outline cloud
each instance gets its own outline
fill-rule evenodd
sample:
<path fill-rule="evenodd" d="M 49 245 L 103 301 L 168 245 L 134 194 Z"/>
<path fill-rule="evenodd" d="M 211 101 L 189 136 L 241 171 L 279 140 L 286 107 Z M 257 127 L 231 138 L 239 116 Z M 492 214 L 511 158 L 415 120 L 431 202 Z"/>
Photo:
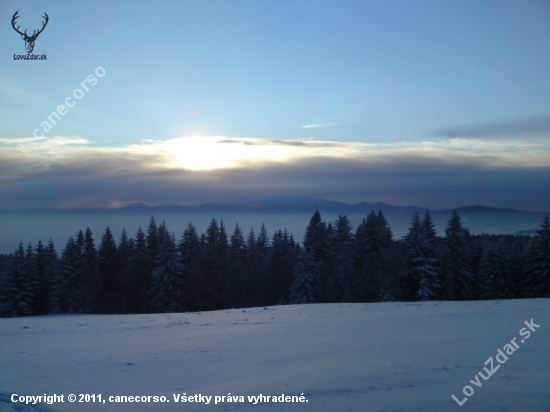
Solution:
<path fill-rule="evenodd" d="M 3 145 L 7 147 L 18 147 L 21 142 L 31 143 L 32 150 L 39 150 L 56 149 L 63 146 L 84 145 L 88 145 L 94 143 L 86 139 L 76 136 L 69 137 L 61 136 L 54 136 L 50 138 L 43 137 L 15 138 L 0 138 L 0 145 Z"/>
<path fill-rule="evenodd" d="M 340 146 L 313 148 L 302 146 L 240 144 L 216 145 L 220 141 L 233 139 L 213 138 L 175 139 L 156 144 L 109 147 L 97 145 L 69 145 L 24 153 L 13 147 L 0 147 L 0 209 L 27 209 L 41 207 L 90 207 L 120 205 L 141 201 L 151 205 L 176 203 L 189 205 L 213 201 L 237 203 L 252 199 L 304 196 L 353 201 L 384 201 L 398 205 L 416 205 L 437 208 L 477 203 L 534 210 L 549 209 L 550 193 L 543 188 L 550 187 L 550 151 L 532 144 L 507 142 L 506 151 L 499 142 L 473 141 L 478 148 L 468 150 L 469 139 L 457 139 L 448 141 L 381 145 L 333 142 Z M 232 159 L 217 159 L 222 166 L 193 169 L 181 161 L 207 155 L 217 146 Z M 195 152 L 186 153 L 198 144 Z M 269 151 L 255 152 L 258 147 Z M 235 147 L 235 152 L 228 151 L 229 146 Z M 275 152 L 271 159 L 265 155 Z"/>
<path fill-rule="evenodd" d="M 302 128 L 307 129 L 316 128 L 320 128 L 329 127 L 335 125 L 332 123 L 326 123 L 322 124 L 309 124 L 302 126 Z"/>
<path fill-rule="evenodd" d="M 485 139 L 508 138 L 521 138 L 529 136 L 541 136 L 546 137 L 550 136 L 550 115 L 535 117 L 477 125 L 444 129 L 434 132 L 434 135 L 447 138 L 468 138 Z"/>
<path fill-rule="evenodd" d="M 239 144 L 251 146 L 255 145 L 258 146 L 266 146 L 270 145 L 275 146 L 287 146 L 316 148 L 335 147 L 342 147 L 347 146 L 343 143 L 337 142 L 315 141 L 311 138 L 292 140 L 270 139 L 257 139 L 250 138 L 246 139 L 225 139 L 217 141 L 217 143 L 227 144 L 225 143 L 234 144 Z"/>

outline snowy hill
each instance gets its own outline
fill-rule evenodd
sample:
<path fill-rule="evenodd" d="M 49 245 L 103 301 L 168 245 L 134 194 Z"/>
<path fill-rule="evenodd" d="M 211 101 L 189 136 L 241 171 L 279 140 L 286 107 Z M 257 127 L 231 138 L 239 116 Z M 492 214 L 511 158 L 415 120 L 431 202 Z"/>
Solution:
<path fill-rule="evenodd" d="M 283 411 L 550 411 L 550 299 L 498 301 L 296 305 L 196 313 L 125 315 L 70 315 L 0 319 L 0 411 Z M 12 394 L 35 395 L 65 394 L 65 402 L 22 409 L 22 405 L 8 403 Z M 492 356 L 496 368 L 499 353 L 514 337 L 518 347 L 488 380 L 480 379 L 485 362 Z M 165 395 L 169 403 L 109 403 L 108 396 Z M 304 396 L 308 403 L 250 403 L 247 396 Z M 101 394 L 106 403 L 69 403 L 66 398 L 70 394 Z M 174 403 L 174 395 L 184 395 L 212 396 L 210 404 Z M 230 394 L 245 401 L 214 403 L 216 397 Z M 528 340 L 519 333 L 532 319 L 535 325 Z M 465 385 L 475 391 L 461 407 L 450 395 L 463 402 Z"/>

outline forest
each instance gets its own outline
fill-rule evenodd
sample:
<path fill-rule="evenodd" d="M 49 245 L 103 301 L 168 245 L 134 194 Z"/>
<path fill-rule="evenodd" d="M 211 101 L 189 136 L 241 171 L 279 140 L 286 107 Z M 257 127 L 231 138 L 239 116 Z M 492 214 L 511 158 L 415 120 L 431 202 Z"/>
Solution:
<path fill-rule="evenodd" d="M 445 300 L 475 300 L 550 297 L 550 221 L 544 217 L 536 236 L 472 234 L 463 225 L 459 213 L 455 210 L 449 219 L 443 237 L 437 234 L 430 212 L 414 214 L 407 234 L 401 239 L 394 239 L 391 228 L 382 212 L 368 214 L 354 230 L 347 216 L 341 215 L 333 222 L 326 223 L 317 209 L 312 216 L 301 244 L 285 229 L 269 234 L 264 224 L 257 233 L 252 227 L 245 233 L 238 224 L 229 233 L 223 222 L 212 219 L 205 233 L 199 234 L 190 221 L 179 239 L 162 222 L 158 224 L 152 216 L 145 232 L 140 227 L 134 237 L 129 237 L 125 229 L 117 243 L 109 227 L 105 229 L 97 246 L 90 228 L 69 238 L 59 256 L 53 242 L 23 245 L 22 241 L 13 253 L 0 256 L 0 315 L 6 317 L 67 313 L 155 313 L 216 310 L 220 309 L 303 303 Z"/>

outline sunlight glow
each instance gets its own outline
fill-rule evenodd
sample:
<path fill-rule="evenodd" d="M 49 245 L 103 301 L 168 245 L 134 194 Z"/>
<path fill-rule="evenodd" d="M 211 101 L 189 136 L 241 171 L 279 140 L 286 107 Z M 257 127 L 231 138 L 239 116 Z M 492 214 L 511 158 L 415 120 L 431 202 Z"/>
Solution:
<path fill-rule="evenodd" d="M 157 145 L 153 144 L 149 147 L 168 152 L 173 159 L 170 163 L 169 167 L 181 167 L 192 170 L 206 170 L 237 167 L 247 163 L 269 162 L 283 162 L 302 157 L 307 156 L 336 154 L 332 148 L 326 147 L 315 147 L 310 140 L 295 140 L 275 141 L 263 139 L 244 138 L 230 139 L 222 136 L 208 137 L 199 137 L 181 138 L 168 140 Z M 341 149 L 339 155 L 343 154 Z M 349 152 L 349 148 L 344 151 Z"/>

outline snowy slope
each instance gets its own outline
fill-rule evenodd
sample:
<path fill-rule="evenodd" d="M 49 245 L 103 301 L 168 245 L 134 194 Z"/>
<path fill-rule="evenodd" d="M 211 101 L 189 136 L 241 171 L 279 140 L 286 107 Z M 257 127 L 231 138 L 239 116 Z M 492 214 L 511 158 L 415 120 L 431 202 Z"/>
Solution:
<path fill-rule="evenodd" d="M 22 395 L 65 394 L 102 394 L 104 399 L 112 395 L 166 395 L 171 403 L 60 403 L 34 406 L 31 411 L 316 411 L 550 411 L 550 299 L 498 301 L 403 303 L 296 305 L 197 313 L 142 315 L 69 315 L 6 319 L 0 319 L 0 410 L 16 410 L 7 401 L 13 392 Z M 493 357 L 515 336 L 520 348 L 480 387 L 470 383 L 489 357 Z M 173 394 L 243 395 L 246 402 L 210 404 L 173 402 Z M 246 395 L 299 395 L 304 393 L 308 403 L 266 403 L 254 405 L 248 402 Z M 521 344 L 519 332 L 531 318 L 540 328 Z M 461 407 L 450 397 L 454 394 L 461 401 L 464 397 L 462 390 L 465 385 L 471 385 L 475 393 Z"/>

